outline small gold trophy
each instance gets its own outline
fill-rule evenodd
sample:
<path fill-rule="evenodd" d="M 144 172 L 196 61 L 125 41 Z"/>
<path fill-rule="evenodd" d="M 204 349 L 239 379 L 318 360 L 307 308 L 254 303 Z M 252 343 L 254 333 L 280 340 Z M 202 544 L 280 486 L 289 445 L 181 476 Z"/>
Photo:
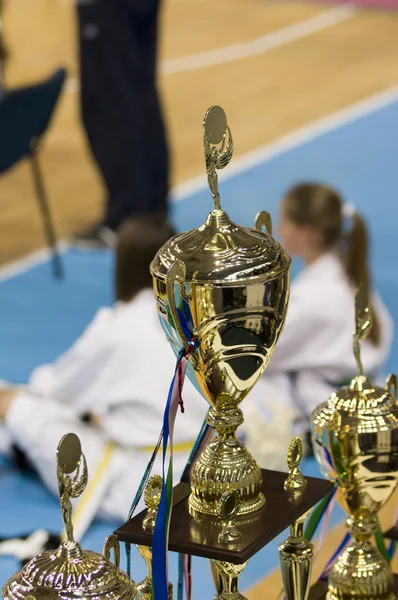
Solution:
<path fill-rule="evenodd" d="M 248 600 L 239 593 L 239 580 L 240 576 L 247 564 L 247 561 L 239 564 L 234 564 L 230 562 L 218 560 L 212 560 L 210 563 L 213 580 L 216 588 L 217 593 L 213 600 Z M 218 541 L 223 544 L 228 545 L 238 544 L 242 539 L 242 534 L 238 529 L 234 520 L 239 511 L 240 500 L 238 490 L 234 490 L 229 492 L 225 492 L 221 498 L 219 505 L 219 516 L 222 523 L 222 529 L 218 536 Z"/>
<path fill-rule="evenodd" d="M 387 379 L 385 388 L 374 386 L 364 374 L 360 354 L 360 341 L 368 335 L 372 324 L 372 315 L 365 291 L 361 286 L 356 296 L 356 326 L 353 345 L 359 373 L 348 386 L 341 388 L 312 413 L 312 432 L 314 453 L 324 474 L 339 483 L 338 499 L 348 514 L 347 525 L 353 538 L 352 543 L 338 558 L 329 575 L 328 600 L 345 600 L 352 598 L 359 600 L 393 600 L 391 569 L 371 540 L 378 527 L 377 513 L 396 489 L 398 480 L 398 409 L 396 395 L 396 375 L 390 375 Z"/>
<path fill-rule="evenodd" d="M 286 599 L 289 600 L 307 600 L 309 592 L 314 552 L 314 545 L 304 538 L 304 525 L 310 511 L 306 511 L 303 515 L 298 518 L 290 527 L 290 534 L 287 540 L 279 546 L 279 550 L 281 569 Z M 307 483 L 299 468 L 303 455 L 303 445 L 301 439 L 297 437 L 292 440 L 289 447 L 288 454 L 288 459 L 289 475 L 285 482 L 284 488 L 292 497 L 293 504 L 297 503 L 306 487 Z"/>
<path fill-rule="evenodd" d="M 232 137 L 224 111 L 216 105 L 207 111 L 204 120 L 204 144 L 207 178 L 215 206 L 201 227 L 174 236 L 157 253 L 151 264 L 151 269 L 159 317 L 167 338 L 177 356 L 188 358 L 187 372 L 191 380 L 210 404 L 206 422 L 213 428 L 211 436 L 200 443 L 188 473 L 173 489 L 173 505 L 168 538 L 168 550 L 191 556 L 199 556 L 209 559 L 216 591 L 215 600 L 246 600 L 239 590 L 240 576 L 251 557 L 294 522 L 292 546 L 304 562 L 310 559 L 310 552 L 304 553 L 301 535 L 302 523 L 309 509 L 332 491 L 334 485 L 323 479 L 304 479 L 300 471 L 301 450 L 294 445 L 289 453 L 291 469 L 288 491 L 284 489 L 285 473 L 261 469 L 235 433 L 243 418 L 240 404 L 264 371 L 276 345 L 285 320 L 289 296 L 290 258 L 273 237 L 270 214 L 261 211 L 255 219 L 254 228 L 240 226 L 232 222 L 221 206 L 217 170 L 227 166 L 233 154 Z M 131 518 L 114 532 L 124 543 L 152 545 L 152 534 L 142 529 L 143 513 Z M 310 570 L 298 572 L 292 557 L 290 570 L 297 575 L 297 586 L 291 589 L 299 594 L 295 600 L 306 600 Z M 162 596 L 168 594 L 162 573 Z"/>
<path fill-rule="evenodd" d="M 161 496 L 162 483 L 162 479 L 158 474 L 150 478 L 146 487 L 144 499 L 147 507 L 147 513 L 142 524 L 144 530 L 153 533 L 155 525 L 156 517 Z M 145 562 L 146 568 L 146 576 L 143 581 L 137 584 L 137 598 L 143 600 L 151 600 L 152 596 L 152 550 L 149 546 L 138 545 L 137 547 L 141 555 Z M 169 600 L 172 600 L 173 594 L 173 585 L 168 583 Z"/>
<path fill-rule="evenodd" d="M 204 116 L 204 142 L 207 176 L 215 207 L 199 228 L 176 235 L 159 250 L 151 265 L 159 316 L 166 335 L 176 354 L 184 347 L 188 353 L 191 349 L 189 336 L 194 337 L 199 344 L 189 354 L 188 375 L 210 404 L 207 421 L 215 430 L 216 434 L 197 459 L 190 476 L 191 489 L 190 510 L 192 515 L 217 517 L 220 498 L 226 492 L 236 488 L 240 496 L 239 516 L 258 511 L 265 505 L 265 498 L 261 491 L 262 477 L 260 467 L 236 435 L 236 429 L 244 420 L 239 405 L 258 380 L 270 360 L 285 320 L 289 295 L 289 278 L 291 259 L 271 234 L 271 219 L 268 213 L 263 212 L 256 216 L 254 228 L 242 227 L 232 222 L 220 204 L 217 169 L 225 168 L 232 157 L 233 147 L 232 137 L 224 111 L 218 106 L 212 106 Z M 192 323 L 190 333 L 181 324 L 181 313 Z"/>
<path fill-rule="evenodd" d="M 57 470 L 61 509 L 65 527 L 66 539 L 57 550 L 46 551 L 36 556 L 5 584 L 2 591 L 4 600 L 53 600 L 57 598 L 61 600 L 134 600 L 136 596 L 136 586 L 119 568 L 119 542 L 115 535 L 108 536 L 104 546 L 103 556 L 92 551 L 84 550 L 74 539 L 73 535 L 71 498 L 77 498 L 85 489 L 88 476 L 86 460 L 82 452 L 79 438 L 74 434 L 67 434 L 60 441 L 57 454 L 58 464 Z M 115 566 L 110 561 L 110 550 L 114 550 Z"/>

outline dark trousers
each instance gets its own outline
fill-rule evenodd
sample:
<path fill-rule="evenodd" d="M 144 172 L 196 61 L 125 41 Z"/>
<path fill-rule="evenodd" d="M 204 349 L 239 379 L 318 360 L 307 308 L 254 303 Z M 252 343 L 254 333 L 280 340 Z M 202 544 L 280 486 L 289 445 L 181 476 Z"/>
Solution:
<path fill-rule="evenodd" d="M 169 169 L 167 141 L 156 86 L 156 61 L 158 18 L 160 0 L 79 0 L 78 5 L 80 56 L 81 108 L 83 122 L 92 152 L 102 175 L 108 192 L 107 204 L 104 224 L 116 230 L 125 219 L 140 212 L 157 211 L 167 214 L 168 176 Z"/>

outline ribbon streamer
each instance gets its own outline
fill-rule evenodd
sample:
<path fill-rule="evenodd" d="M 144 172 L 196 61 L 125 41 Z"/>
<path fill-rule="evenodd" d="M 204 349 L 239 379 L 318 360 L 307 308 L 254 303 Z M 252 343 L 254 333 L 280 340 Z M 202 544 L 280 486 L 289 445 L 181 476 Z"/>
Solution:
<path fill-rule="evenodd" d="M 183 404 L 181 395 L 190 353 L 197 348 L 198 341 L 193 332 L 193 323 L 188 303 L 182 299 L 180 306 L 177 310 L 180 323 L 188 341 L 188 349 L 182 349 L 178 357 L 176 369 L 171 384 L 164 414 L 163 427 L 163 441 L 162 474 L 163 479 L 161 497 L 153 535 L 152 558 L 153 580 L 152 593 L 152 600 L 168 600 L 168 545 L 173 499 L 173 442 L 174 424 L 179 404 L 183 411 Z M 190 593 L 190 577 L 188 572 L 185 568 L 187 575 L 187 593 Z M 166 475 L 167 446 L 170 450 L 169 457 L 169 462 Z M 189 564 L 189 559 L 183 559 L 183 565 Z"/>

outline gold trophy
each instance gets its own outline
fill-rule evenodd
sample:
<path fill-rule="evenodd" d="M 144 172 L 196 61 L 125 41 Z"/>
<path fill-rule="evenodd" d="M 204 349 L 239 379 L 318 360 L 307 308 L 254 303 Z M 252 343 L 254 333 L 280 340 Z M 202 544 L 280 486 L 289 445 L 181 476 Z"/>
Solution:
<path fill-rule="evenodd" d="M 156 517 L 161 496 L 162 483 L 162 479 L 158 474 L 149 479 L 145 491 L 144 499 L 147 507 L 147 513 L 142 524 L 144 530 L 153 533 L 155 525 Z M 146 576 L 141 582 L 137 584 L 137 599 L 142 600 L 151 600 L 152 596 L 152 549 L 148 546 L 139 545 L 136 547 L 144 560 L 146 567 Z M 173 599 L 173 585 L 169 582 L 168 586 L 169 600 Z"/>
<path fill-rule="evenodd" d="M 398 409 L 396 395 L 396 375 L 389 375 L 384 388 L 374 386 L 364 374 L 360 354 L 360 340 L 368 336 L 372 323 L 372 315 L 364 288 L 360 288 L 356 297 L 356 327 L 354 335 L 354 351 L 359 373 L 348 386 L 341 388 L 312 413 L 312 435 L 315 455 L 324 474 L 338 482 L 338 499 L 349 515 L 347 525 L 352 537 L 352 543 L 338 558 L 329 575 L 327 599 L 332 600 L 345 600 L 352 598 L 363 600 L 393 600 L 391 569 L 371 540 L 378 527 L 377 513 L 390 497 L 396 488 L 398 479 Z"/>
<path fill-rule="evenodd" d="M 239 516 L 247 515 L 261 509 L 266 501 L 261 491 L 262 477 L 260 467 L 236 435 L 236 429 L 244 420 L 239 405 L 258 380 L 268 363 L 283 327 L 288 303 L 291 259 L 272 235 L 270 214 L 264 212 L 258 213 L 253 228 L 237 226 L 220 206 L 217 169 L 226 167 L 233 154 L 233 142 L 224 111 L 217 105 L 207 111 L 204 120 L 204 141 L 207 176 L 215 207 L 199 228 L 176 235 L 159 250 L 151 265 L 159 316 L 166 335 L 177 355 L 183 346 L 189 355 L 188 376 L 211 405 L 206 420 L 215 429 L 215 434 L 198 458 L 190 474 L 191 493 L 189 507 L 191 515 L 217 517 L 220 498 L 226 492 L 236 488 L 240 497 Z M 181 324 L 182 313 L 191 324 L 190 332 Z M 191 338 L 197 339 L 198 344 L 192 351 Z"/>
<path fill-rule="evenodd" d="M 290 534 L 287 540 L 279 546 L 280 563 L 285 594 L 287 600 L 307 600 L 309 593 L 314 551 L 314 545 L 304 538 L 304 527 L 306 519 L 311 511 L 307 511 L 290 526 Z M 303 492 L 308 485 L 299 468 L 303 455 L 303 445 L 301 439 L 296 436 L 289 445 L 288 456 L 289 475 L 285 482 L 284 487 L 289 495 L 289 499 L 292 504 L 296 504 L 300 502 Z"/>
<path fill-rule="evenodd" d="M 62 542 L 58 549 L 46 551 L 36 556 L 5 584 L 2 591 L 4 600 L 55 600 L 56 598 L 64 600 L 134 600 L 136 596 L 136 586 L 119 568 L 120 553 L 118 538 L 114 535 L 109 536 L 104 544 L 103 556 L 93 551 L 83 550 L 73 537 L 71 498 L 77 498 L 85 489 L 88 476 L 86 461 L 82 452 L 79 438 L 74 434 L 66 434 L 59 443 L 57 452 L 58 466 L 57 470 L 62 517 L 65 525 L 66 541 Z M 115 565 L 110 562 L 110 554 L 113 549 Z"/>
<path fill-rule="evenodd" d="M 211 560 L 210 565 L 212 575 L 216 590 L 216 594 L 213 600 L 247 600 L 239 591 L 239 580 L 240 576 L 247 564 L 247 561 L 239 564 L 234 564 L 228 561 L 216 560 Z M 234 520 L 239 511 L 240 503 L 239 494 L 237 490 L 233 490 L 222 495 L 219 505 L 219 515 L 222 525 L 222 529 L 218 536 L 219 542 L 228 546 L 238 544 L 242 539 L 242 534 L 238 529 Z"/>

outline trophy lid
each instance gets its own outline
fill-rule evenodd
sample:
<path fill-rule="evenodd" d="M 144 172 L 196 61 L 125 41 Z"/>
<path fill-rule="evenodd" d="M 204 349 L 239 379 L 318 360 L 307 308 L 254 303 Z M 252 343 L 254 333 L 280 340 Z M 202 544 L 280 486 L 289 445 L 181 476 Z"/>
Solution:
<path fill-rule="evenodd" d="M 286 272 L 290 265 L 291 259 L 281 246 L 272 236 L 271 218 L 267 212 L 260 212 L 255 219 L 254 229 L 240 226 L 233 222 L 221 207 L 218 189 L 218 178 L 216 170 L 224 168 L 232 158 L 233 144 L 231 132 L 227 124 L 226 115 L 221 107 L 213 106 L 207 112 L 204 118 L 204 141 L 207 176 L 215 207 L 207 217 L 204 224 L 197 228 L 174 236 L 159 250 L 151 265 L 151 273 L 157 278 L 164 279 L 173 264 L 179 259 L 185 266 L 185 281 L 223 286 L 244 284 L 273 279 Z"/>
<path fill-rule="evenodd" d="M 64 520 L 67 539 L 55 550 L 48 550 L 36 556 L 6 583 L 3 588 L 3 600 L 51 600 L 61 598 L 69 600 L 90 598 L 111 600 L 115 599 L 132 600 L 136 597 L 136 587 L 129 577 L 118 568 L 120 554 L 118 541 L 115 535 L 108 536 L 104 546 L 104 556 L 93 551 L 85 550 L 73 539 L 73 530 L 71 522 L 71 507 L 70 498 L 76 498 L 83 492 L 87 483 L 87 467 L 85 458 L 81 451 L 80 440 L 75 434 L 69 434 L 63 437 L 58 447 L 57 457 L 58 461 L 58 480 L 62 515 Z M 110 552 L 113 548 L 115 556 L 115 565 L 110 562 Z"/>
<path fill-rule="evenodd" d="M 397 411 L 395 392 L 390 392 L 391 388 L 396 386 L 396 379 L 395 375 L 389 375 L 385 388 L 373 385 L 369 379 L 362 375 L 358 375 L 351 381 L 349 385 L 343 387 L 333 393 L 329 400 L 328 405 L 341 414 L 348 413 L 352 416 L 355 413 L 362 416 L 371 415 L 377 415 L 381 416 L 391 413 L 392 410 Z"/>
<path fill-rule="evenodd" d="M 55 598 L 78 599 L 92 598 L 97 600 L 104 599 L 114 599 L 133 600 L 136 594 L 135 585 L 126 575 L 103 556 L 95 552 L 82 549 L 78 543 L 68 541 L 61 543 L 58 549 L 44 552 L 36 556 L 5 584 L 3 590 L 3 600 L 28 600 L 29 595 L 37 600 L 51 600 Z"/>
<path fill-rule="evenodd" d="M 385 388 L 376 386 L 365 376 L 360 353 L 360 341 L 368 337 L 373 321 L 373 317 L 365 288 L 361 285 L 357 292 L 355 300 L 355 331 L 353 335 L 353 348 L 359 373 L 351 381 L 348 385 L 344 386 L 331 395 L 327 404 L 326 412 L 333 415 L 337 410 L 342 420 L 348 415 L 352 422 L 353 417 L 358 416 L 364 428 L 369 427 L 373 429 L 377 420 L 387 428 L 390 420 L 392 426 L 396 427 L 398 412 L 396 397 L 397 380 L 395 375 L 390 375 L 387 379 Z"/>

